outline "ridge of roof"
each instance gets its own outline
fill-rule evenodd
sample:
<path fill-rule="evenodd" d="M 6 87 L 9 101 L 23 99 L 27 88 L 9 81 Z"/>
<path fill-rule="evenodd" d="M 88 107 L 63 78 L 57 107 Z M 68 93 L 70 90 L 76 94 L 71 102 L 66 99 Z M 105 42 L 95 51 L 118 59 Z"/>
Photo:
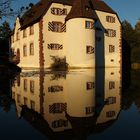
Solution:
<path fill-rule="evenodd" d="M 19 29 L 23 29 L 39 21 L 40 19 L 46 12 L 49 8 L 52 3 L 58 3 L 66 5 L 73 5 L 72 9 L 68 15 L 67 14 L 66 20 L 71 19 L 69 18 L 80 17 L 85 17 L 89 18 L 96 19 L 97 17 L 94 11 L 95 10 L 97 10 L 111 13 L 116 14 L 116 12 L 111 9 L 106 3 L 100 0 L 41 0 L 30 9 L 26 12 L 24 14 L 20 19 L 20 22 L 21 28 Z M 89 6 L 89 8 L 86 12 L 85 7 L 87 4 L 87 9 Z M 78 6 L 78 2 L 80 5 Z M 76 8 L 78 7 L 79 7 L 79 9 Z M 74 6 L 75 8 L 73 8 Z M 78 11 L 77 13 L 77 9 Z"/>
<path fill-rule="evenodd" d="M 97 10 L 110 13 L 116 14 L 116 12 L 109 6 L 103 1 L 101 0 L 91 0 L 93 4 L 93 9 L 96 10 Z"/>
<path fill-rule="evenodd" d="M 73 1 L 73 3 L 72 8 L 69 14 L 67 15 L 66 20 L 66 21 L 73 18 L 84 18 L 97 19 L 97 18 L 92 8 L 92 4 L 91 6 L 92 3 L 90 3 L 90 0 L 77 0 Z"/>
<path fill-rule="evenodd" d="M 42 0 L 40 1 L 36 4 L 30 9 L 26 12 L 24 14 L 20 19 L 21 29 L 23 29 L 30 25 L 31 25 L 39 20 L 40 18 L 45 12 L 49 7 L 51 3 L 51 0 Z"/>

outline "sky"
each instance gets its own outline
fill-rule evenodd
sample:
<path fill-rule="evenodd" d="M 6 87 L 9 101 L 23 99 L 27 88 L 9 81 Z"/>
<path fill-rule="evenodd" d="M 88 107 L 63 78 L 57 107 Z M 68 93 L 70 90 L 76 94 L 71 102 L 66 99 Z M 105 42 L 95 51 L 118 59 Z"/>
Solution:
<path fill-rule="evenodd" d="M 125 19 L 129 22 L 130 22 L 133 27 L 134 27 L 136 23 L 140 17 L 140 0 L 104 0 L 104 2 L 106 2 L 113 10 L 117 12 L 119 16 L 121 21 L 123 21 Z M 36 3 L 40 0 L 16 0 L 15 4 L 14 2 L 13 5 L 14 9 L 17 9 L 21 7 L 29 4 L 30 3 Z M 11 21 L 11 25 L 13 24 L 14 20 L 13 18 Z"/>
<path fill-rule="evenodd" d="M 117 12 L 121 20 L 121 21 L 125 19 L 129 22 L 130 22 L 133 27 L 134 27 L 136 23 L 138 20 L 139 18 L 140 20 L 140 0 L 104 0 L 111 8 Z"/>

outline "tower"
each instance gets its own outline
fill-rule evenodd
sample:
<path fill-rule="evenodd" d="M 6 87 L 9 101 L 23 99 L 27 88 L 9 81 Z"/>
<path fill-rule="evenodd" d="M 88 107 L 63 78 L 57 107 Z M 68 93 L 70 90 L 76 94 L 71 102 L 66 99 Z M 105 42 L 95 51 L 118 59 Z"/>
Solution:
<path fill-rule="evenodd" d="M 96 18 L 96 16 L 92 8 L 92 3 L 89 1 L 91 0 L 75 0 L 73 3 L 72 8 L 69 14 L 67 15 L 66 20 L 66 25 L 67 29 L 66 34 L 64 40 L 64 44 L 66 48 L 66 52 L 67 56 L 66 60 L 70 67 L 95 67 L 95 32 L 94 25 Z"/>

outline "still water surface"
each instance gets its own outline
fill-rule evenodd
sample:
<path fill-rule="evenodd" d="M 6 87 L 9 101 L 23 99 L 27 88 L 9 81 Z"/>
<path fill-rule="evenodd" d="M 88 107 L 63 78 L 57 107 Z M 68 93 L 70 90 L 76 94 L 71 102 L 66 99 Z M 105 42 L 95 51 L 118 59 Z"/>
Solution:
<path fill-rule="evenodd" d="M 15 79 L 1 76 L 0 81 L 0 140 L 25 140 L 29 139 L 40 140 L 93 140 L 119 140 L 125 139 L 130 140 L 132 139 L 139 140 L 140 126 L 140 71 L 125 72 L 122 76 L 119 69 L 114 69 L 110 68 L 108 69 L 86 70 L 63 72 L 23 72 L 14 78 Z"/>

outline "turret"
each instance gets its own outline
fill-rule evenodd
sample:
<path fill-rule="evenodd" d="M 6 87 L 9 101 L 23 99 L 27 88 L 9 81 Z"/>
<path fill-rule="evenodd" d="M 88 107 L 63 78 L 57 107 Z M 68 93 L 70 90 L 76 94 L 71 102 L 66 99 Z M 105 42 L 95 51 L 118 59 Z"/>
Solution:
<path fill-rule="evenodd" d="M 89 1 L 91 0 L 74 0 L 73 3 L 72 8 L 70 12 L 67 16 L 65 20 L 66 20 L 66 28 L 67 26 L 66 35 L 64 40 L 64 44 L 66 48 L 66 54 L 68 54 L 66 60 L 67 58 L 67 63 L 68 63 L 70 67 L 95 67 L 95 34 L 94 25 L 96 18 L 96 16 L 93 9 L 92 8 L 92 2 Z"/>

